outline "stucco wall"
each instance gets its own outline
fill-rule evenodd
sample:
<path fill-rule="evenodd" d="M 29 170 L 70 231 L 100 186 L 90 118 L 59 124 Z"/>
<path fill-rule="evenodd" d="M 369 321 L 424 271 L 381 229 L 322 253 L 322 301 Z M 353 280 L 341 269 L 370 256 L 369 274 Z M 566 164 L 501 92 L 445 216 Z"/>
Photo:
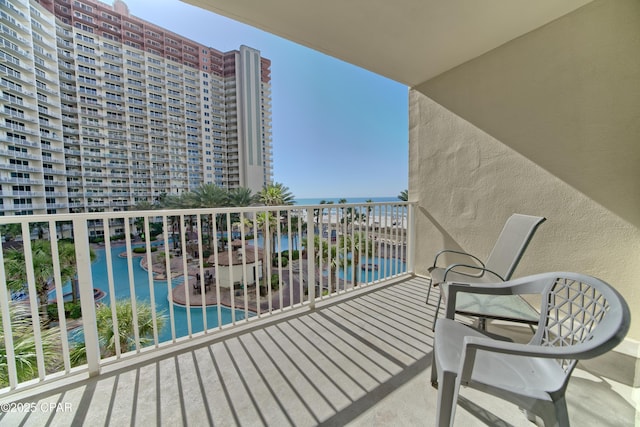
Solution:
<path fill-rule="evenodd" d="M 544 216 L 548 219 L 539 229 L 514 276 L 557 270 L 576 271 L 596 276 L 614 285 L 624 296 L 635 313 L 640 312 L 640 71 L 640 2 L 633 0 L 598 1 L 411 90 L 410 97 L 410 199 L 418 201 L 416 270 L 423 273 L 435 252 L 443 247 L 458 248 L 486 257 L 507 217 L 514 212 Z M 640 319 L 634 317 L 629 337 L 640 341 Z"/>

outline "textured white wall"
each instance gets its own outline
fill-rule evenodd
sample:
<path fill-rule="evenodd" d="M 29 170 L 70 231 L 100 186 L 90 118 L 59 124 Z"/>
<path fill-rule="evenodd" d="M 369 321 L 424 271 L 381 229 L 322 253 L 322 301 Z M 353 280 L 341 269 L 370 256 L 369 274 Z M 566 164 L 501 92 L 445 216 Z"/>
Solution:
<path fill-rule="evenodd" d="M 610 283 L 622 293 L 634 312 L 640 312 L 640 131 L 640 2 L 633 0 L 600 0 L 446 73 L 410 91 L 410 200 L 418 200 L 416 270 L 423 273 L 437 251 L 443 247 L 458 248 L 486 257 L 506 219 L 514 212 L 545 216 L 548 220 L 541 225 L 514 276 L 557 270 L 575 271 L 596 276 Z M 629 337 L 640 341 L 640 319 L 634 316 Z"/>

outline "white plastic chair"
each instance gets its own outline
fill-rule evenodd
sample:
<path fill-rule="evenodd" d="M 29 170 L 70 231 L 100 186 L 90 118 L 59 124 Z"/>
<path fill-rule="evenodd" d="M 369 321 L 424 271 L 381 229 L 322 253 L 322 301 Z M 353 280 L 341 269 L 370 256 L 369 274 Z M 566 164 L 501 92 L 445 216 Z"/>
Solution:
<path fill-rule="evenodd" d="M 494 284 L 451 284 L 445 317 L 438 320 L 435 329 L 431 382 L 438 387 L 438 403 L 437 426 L 453 425 L 460 385 L 471 387 L 507 400 L 523 408 L 531 421 L 531 414 L 542 417 L 546 426 L 552 425 L 569 426 L 569 421 L 565 398 L 565 391 L 571 374 L 578 360 L 596 357 L 610 350 L 620 343 L 629 329 L 630 313 L 627 304 L 618 292 L 604 281 L 577 273 L 553 272 L 525 277 L 507 282 Z M 540 317 L 536 333 L 528 344 L 507 342 L 491 338 L 478 331 L 453 320 L 457 296 L 461 293 L 483 293 L 491 295 L 511 295 L 536 294 L 541 297 Z"/>
<path fill-rule="evenodd" d="M 443 297 L 447 292 L 447 282 L 471 282 L 486 283 L 509 280 L 514 272 L 537 228 L 545 221 L 544 217 L 533 216 L 520 214 L 513 214 L 507 220 L 492 250 L 485 263 L 475 256 L 471 254 L 459 251 L 445 249 L 436 254 L 433 264 L 428 270 L 431 276 L 431 284 L 427 296 L 428 305 L 432 286 L 441 286 L 440 294 L 434 317 L 434 324 L 437 317 Z M 452 264 L 445 267 L 437 267 L 439 256 L 448 253 L 452 253 L 468 258 L 469 262 Z M 472 303 L 467 311 L 457 310 L 468 315 L 477 315 L 473 312 L 482 311 Z M 531 318 L 529 311 L 525 311 L 522 315 L 514 316 L 512 320 L 523 321 Z M 474 261 L 480 265 L 469 264 Z M 521 305 L 519 300 L 514 303 Z M 481 301 L 474 301 L 483 305 Z"/>

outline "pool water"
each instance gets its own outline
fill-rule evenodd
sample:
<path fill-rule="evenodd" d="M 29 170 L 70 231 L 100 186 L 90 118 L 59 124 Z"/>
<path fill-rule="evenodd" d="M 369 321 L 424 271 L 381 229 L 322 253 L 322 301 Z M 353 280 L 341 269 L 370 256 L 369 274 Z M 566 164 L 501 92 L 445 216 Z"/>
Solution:
<path fill-rule="evenodd" d="M 111 254 L 113 269 L 115 300 L 127 300 L 131 298 L 131 292 L 129 280 L 128 263 L 126 258 L 122 258 L 118 255 L 126 251 L 126 246 L 111 248 Z M 159 333 L 159 342 L 172 340 L 169 312 L 169 303 L 167 281 L 154 280 L 152 284 L 156 308 L 156 312 L 164 314 L 166 318 L 163 329 Z M 96 254 L 96 259 L 92 265 L 93 286 L 100 289 L 106 293 L 103 303 L 110 304 L 110 298 L 105 249 L 97 249 Z M 149 283 L 148 274 L 140 265 L 141 258 L 137 257 L 132 259 L 135 297 L 137 302 L 145 302 L 150 305 L 151 299 L 151 288 Z M 173 305 L 176 337 L 188 336 L 187 308 Z M 191 317 L 191 326 L 193 334 L 204 330 L 202 307 L 192 307 L 190 311 Z M 218 327 L 218 306 L 208 306 L 206 310 L 207 329 Z M 226 307 L 220 306 L 222 324 L 232 323 L 233 319 L 233 311 Z M 244 319 L 245 315 L 244 310 L 235 310 L 235 320 Z M 172 279 L 173 287 L 183 282 L 182 278 Z"/>
<path fill-rule="evenodd" d="M 167 280 L 154 280 L 150 285 L 147 271 L 140 266 L 141 257 L 135 257 L 132 261 L 133 270 L 134 290 L 136 301 L 151 304 L 151 289 L 153 289 L 156 309 L 156 313 L 160 313 L 165 315 L 164 327 L 158 332 L 159 342 L 169 341 L 172 339 Z M 364 283 L 373 281 L 399 273 L 406 270 L 406 264 L 395 259 L 376 258 L 368 259 L 362 257 L 361 262 L 358 266 L 359 282 Z M 132 296 L 129 282 L 128 259 L 118 256 L 126 251 L 125 245 L 111 248 L 112 269 L 114 280 L 114 291 L 116 300 L 129 300 Z M 105 249 L 95 249 L 96 258 L 92 265 L 93 287 L 102 290 L 106 295 L 101 299 L 102 303 L 110 305 L 111 299 L 108 280 L 106 256 Z M 188 336 L 188 323 L 187 308 L 173 304 L 173 309 L 176 338 Z M 203 315 L 203 308 L 198 306 L 190 308 L 191 330 L 193 334 L 204 330 Z M 234 310 L 220 305 L 221 323 L 226 324 L 246 318 L 244 310 Z M 206 325 L 208 329 L 218 327 L 218 306 L 210 306 L 205 308 L 206 316 Z M 351 281 L 352 273 L 352 268 L 348 268 L 346 272 L 339 270 L 339 277 Z M 289 246 L 287 236 L 283 236 L 279 248 L 285 249 Z M 172 279 L 172 286 L 175 287 L 183 282 L 183 277 Z M 65 296 L 72 291 L 69 283 L 62 289 Z M 49 299 L 55 299 L 54 291 Z M 298 246 L 294 240 L 293 247 Z M 325 277 L 330 273 L 324 272 Z M 260 238 L 258 244 L 262 243 Z M 249 312 L 249 316 L 254 314 Z"/>

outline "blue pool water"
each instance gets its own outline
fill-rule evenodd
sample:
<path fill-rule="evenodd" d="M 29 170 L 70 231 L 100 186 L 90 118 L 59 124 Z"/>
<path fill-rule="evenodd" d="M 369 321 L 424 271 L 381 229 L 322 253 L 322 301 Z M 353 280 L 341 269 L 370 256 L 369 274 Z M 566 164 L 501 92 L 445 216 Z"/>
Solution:
<path fill-rule="evenodd" d="M 155 280 L 150 284 L 147 272 L 140 265 L 140 256 L 132 259 L 135 298 L 137 302 L 151 303 L 151 289 L 153 289 L 156 311 L 166 316 L 165 325 L 159 333 L 159 342 L 170 341 L 172 338 L 167 281 Z M 357 271 L 360 283 L 373 281 L 396 274 L 406 270 L 406 264 L 394 259 L 375 258 L 367 259 L 363 257 Z M 121 253 L 126 252 L 126 246 L 119 246 L 111 249 L 111 255 L 113 270 L 115 300 L 129 300 L 131 296 L 127 258 L 119 257 Z M 92 265 L 93 286 L 105 292 L 105 296 L 100 302 L 109 305 L 111 301 L 109 290 L 106 256 L 105 249 L 95 249 L 96 259 Z M 188 335 L 188 319 L 186 307 L 181 307 L 174 304 L 173 309 L 176 338 Z M 192 333 L 202 332 L 204 328 L 202 307 L 191 307 L 190 312 Z M 236 320 L 241 320 L 245 318 L 244 310 L 232 310 L 228 307 L 220 306 L 222 325 L 233 322 L 234 311 Z M 218 306 L 205 307 L 207 329 L 218 327 Z M 352 273 L 352 268 L 348 268 L 346 272 L 339 270 L 339 277 L 351 281 Z M 278 250 L 289 248 L 289 241 L 285 234 L 279 243 Z M 183 277 L 171 280 L 173 288 L 183 282 Z M 69 283 L 62 290 L 66 294 L 72 291 Z M 294 248 L 298 248 L 300 244 L 295 238 L 291 243 Z M 262 238 L 258 238 L 257 244 L 262 247 Z M 365 264 L 369 266 L 368 270 L 363 269 Z M 54 292 L 50 298 L 56 298 Z M 325 276 L 330 273 L 325 272 Z"/>
<path fill-rule="evenodd" d="M 127 258 L 119 258 L 119 254 L 125 252 L 126 248 L 122 246 L 111 249 L 113 269 L 115 300 L 131 298 Z M 156 310 L 166 315 L 165 325 L 159 333 L 160 342 L 171 340 L 171 328 L 170 324 L 168 290 L 166 281 L 154 280 L 152 284 L 153 288 Z M 102 302 L 110 305 L 110 300 L 105 249 L 97 249 L 96 254 L 96 259 L 92 266 L 92 275 L 94 288 L 99 288 L 107 294 Z M 133 265 L 134 289 L 136 301 L 151 303 L 151 288 L 149 283 L 148 274 L 140 265 L 141 258 L 133 258 Z M 187 308 L 174 305 L 174 313 L 176 337 L 188 336 Z M 201 307 L 191 307 L 191 325 L 193 333 L 203 331 L 203 315 Z M 218 327 L 218 306 L 211 306 L 206 308 L 207 329 Z M 231 309 L 221 306 L 222 324 L 231 323 L 233 313 Z M 244 319 L 245 314 L 243 310 L 235 310 L 235 320 Z M 171 280 L 174 287 L 182 282 L 182 278 Z"/>

